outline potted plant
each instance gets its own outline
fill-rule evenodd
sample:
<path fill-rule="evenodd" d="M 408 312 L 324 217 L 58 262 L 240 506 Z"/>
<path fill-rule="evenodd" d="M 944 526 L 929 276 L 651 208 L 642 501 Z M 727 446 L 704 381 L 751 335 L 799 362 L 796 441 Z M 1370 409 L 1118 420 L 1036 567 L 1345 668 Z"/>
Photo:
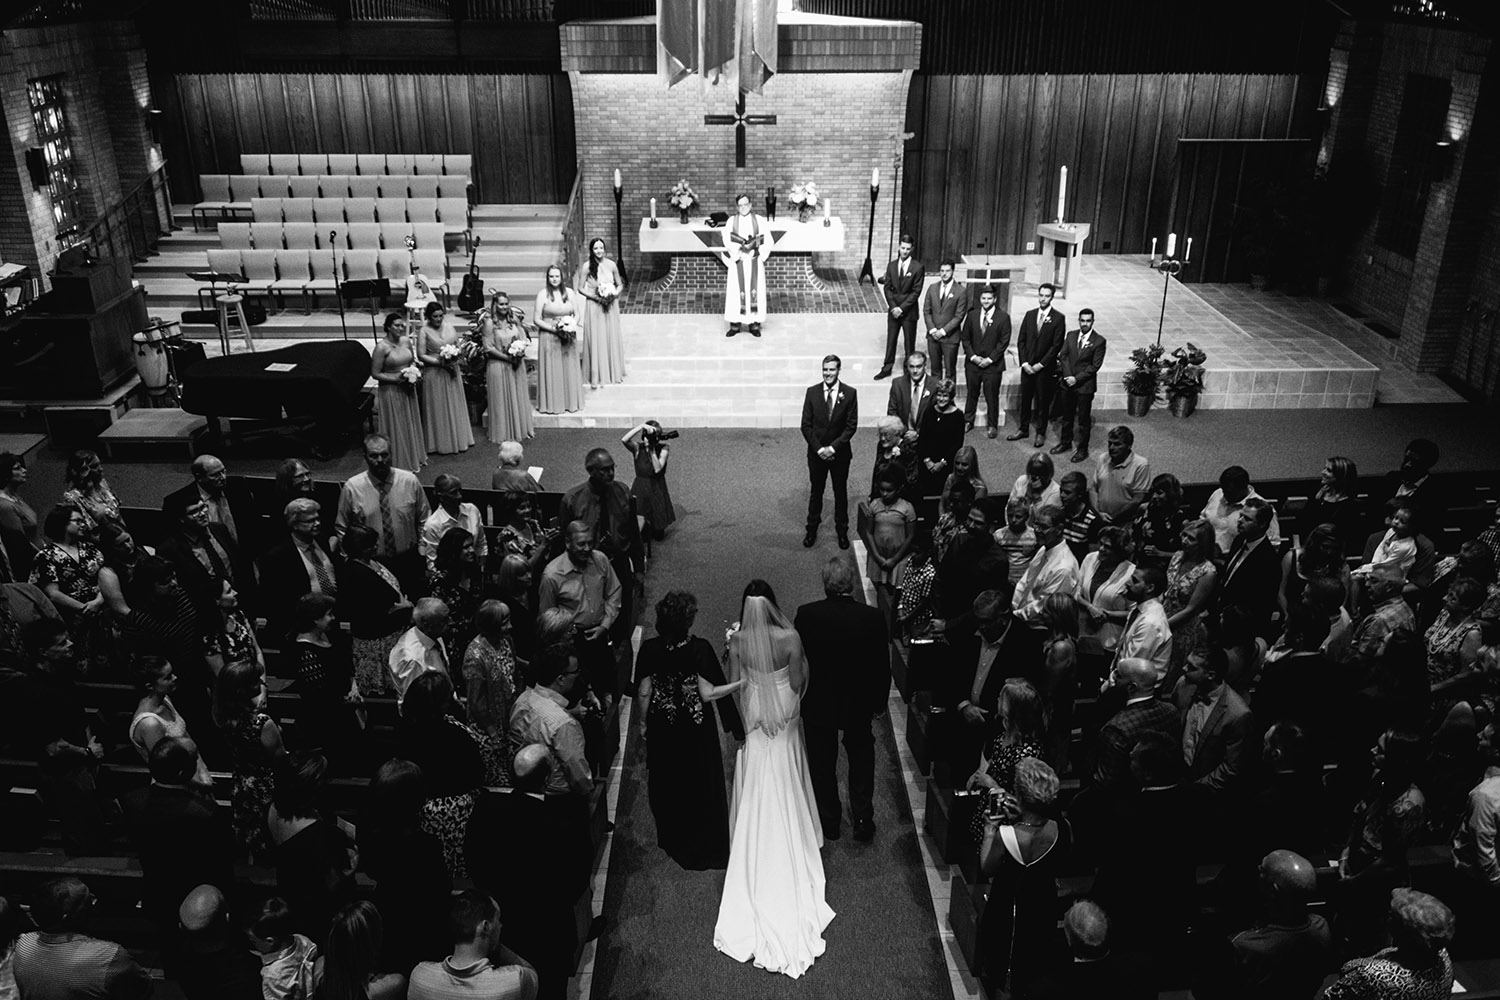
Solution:
<path fill-rule="evenodd" d="M 1159 345 L 1152 345 L 1132 350 L 1130 357 L 1131 365 L 1122 378 L 1128 397 L 1128 411 L 1131 416 L 1141 417 L 1146 415 L 1153 402 L 1159 401 L 1163 369 L 1164 348 Z"/>
<path fill-rule="evenodd" d="M 687 224 L 689 220 L 689 210 L 697 203 L 698 198 L 688 182 L 684 179 L 680 179 L 673 187 L 667 198 L 669 203 L 678 209 L 681 224 Z"/>
<path fill-rule="evenodd" d="M 798 220 L 803 223 L 808 222 L 819 203 L 819 193 L 816 183 L 810 182 L 794 186 L 788 196 L 788 200 L 798 208 Z"/>
<path fill-rule="evenodd" d="M 1189 416 L 1194 412 L 1204 384 L 1206 352 L 1189 341 L 1185 346 L 1175 349 L 1171 354 L 1171 359 L 1165 366 L 1163 379 L 1170 411 L 1174 416 L 1183 417 Z"/>

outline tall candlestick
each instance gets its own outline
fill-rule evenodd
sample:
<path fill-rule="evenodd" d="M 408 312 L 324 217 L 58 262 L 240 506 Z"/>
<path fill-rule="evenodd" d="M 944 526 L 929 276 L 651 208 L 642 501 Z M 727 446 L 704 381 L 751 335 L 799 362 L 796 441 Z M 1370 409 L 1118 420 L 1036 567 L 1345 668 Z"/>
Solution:
<path fill-rule="evenodd" d="M 870 183 L 872 188 L 879 188 L 879 183 L 878 168 L 872 168 L 871 181 Z"/>
<path fill-rule="evenodd" d="M 1057 217 L 1058 222 L 1061 223 L 1065 217 L 1065 201 L 1067 178 L 1067 167 L 1063 166 L 1061 169 L 1060 185 L 1058 198 Z"/>
<path fill-rule="evenodd" d="M 1153 260 L 1156 258 L 1156 252 L 1158 239 L 1154 236 L 1151 241 L 1151 250 L 1150 255 Z M 654 204 L 654 198 L 653 200 L 653 206 Z"/>
<path fill-rule="evenodd" d="M 826 198 L 823 200 L 823 212 L 825 223 L 831 218 L 831 200 Z"/>
<path fill-rule="evenodd" d="M 1188 237 L 1186 241 L 1186 247 L 1185 260 L 1190 262 L 1191 258 L 1192 238 Z"/>
<path fill-rule="evenodd" d="M 1168 258 L 1175 256 L 1176 237 L 1176 233 L 1169 233 L 1167 240 L 1165 253 Z"/>
<path fill-rule="evenodd" d="M 657 217 L 657 199 L 653 196 L 650 200 L 650 217 L 652 221 L 655 221 Z"/>
<path fill-rule="evenodd" d="M 617 168 L 615 168 L 613 176 L 613 185 L 616 190 L 622 189 L 622 180 L 621 171 Z"/>

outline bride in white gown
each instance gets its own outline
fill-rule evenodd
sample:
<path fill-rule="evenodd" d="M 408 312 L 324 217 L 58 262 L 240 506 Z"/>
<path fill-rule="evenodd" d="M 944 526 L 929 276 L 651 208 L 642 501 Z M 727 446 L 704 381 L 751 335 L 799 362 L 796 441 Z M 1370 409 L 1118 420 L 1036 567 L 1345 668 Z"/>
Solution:
<path fill-rule="evenodd" d="M 714 947 L 740 962 L 752 960 L 757 967 L 799 978 L 825 950 L 823 931 L 835 915 L 825 902 L 825 875 L 819 851 L 823 841 L 806 760 L 800 705 L 807 682 L 807 667 L 798 635 L 776 606 L 768 584 L 756 580 L 747 588 L 740 628 L 729 640 L 729 681 L 745 683 L 736 693 L 747 736 L 737 755 L 730 811 L 731 847 L 714 938 Z"/>

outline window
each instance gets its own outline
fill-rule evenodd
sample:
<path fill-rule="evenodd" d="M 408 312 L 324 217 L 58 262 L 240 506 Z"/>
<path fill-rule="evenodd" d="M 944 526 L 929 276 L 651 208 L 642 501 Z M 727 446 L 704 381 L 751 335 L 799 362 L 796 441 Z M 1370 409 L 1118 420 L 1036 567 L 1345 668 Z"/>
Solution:
<path fill-rule="evenodd" d="M 1426 212 L 1430 187 L 1435 177 L 1435 154 L 1447 114 L 1451 95 L 1449 80 L 1410 73 L 1407 79 L 1400 109 L 1376 235 L 1376 243 L 1407 258 L 1415 257 Z"/>
<path fill-rule="evenodd" d="M 64 248 L 78 242 L 80 221 L 78 179 L 65 114 L 60 75 L 29 80 L 27 89 L 32 115 L 47 168 L 48 184 L 57 236 Z"/>

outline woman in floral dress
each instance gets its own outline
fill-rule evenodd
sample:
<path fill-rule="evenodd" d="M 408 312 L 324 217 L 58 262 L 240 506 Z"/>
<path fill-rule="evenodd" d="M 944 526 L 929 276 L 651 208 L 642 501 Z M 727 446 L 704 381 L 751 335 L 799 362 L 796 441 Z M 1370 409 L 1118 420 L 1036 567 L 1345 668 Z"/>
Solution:
<path fill-rule="evenodd" d="M 578 324 L 580 295 L 564 285 L 561 268 L 554 264 L 546 270 L 544 289 L 538 293 L 535 304 L 534 320 L 539 333 L 538 352 L 538 411 L 545 413 L 575 412 L 582 407 L 583 397 Z M 564 329 L 568 322 L 574 325 L 571 331 Z"/>
<path fill-rule="evenodd" d="M 93 540 L 97 525 L 109 521 L 123 523 L 119 502 L 103 474 L 102 464 L 96 452 L 84 449 L 76 451 L 71 455 L 64 474 L 68 487 L 62 495 L 62 503 L 76 508 L 84 514 L 86 523 L 86 536 Z"/>
<path fill-rule="evenodd" d="M 489 440 L 495 444 L 508 440 L 523 441 L 534 435 L 534 416 L 527 385 L 525 355 L 512 353 L 518 343 L 523 347 L 531 340 L 525 329 L 515 319 L 508 294 L 497 291 L 492 298 L 490 308 L 483 318 L 481 336 L 486 359 L 486 430 Z"/>
<path fill-rule="evenodd" d="M 1011 678 L 1002 686 L 998 699 L 997 730 L 985 746 L 979 768 L 969 777 L 966 788 L 970 791 L 995 791 L 1012 792 L 1016 764 L 1028 756 L 1044 761 L 1048 755 L 1045 747 L 1047 726 L 1046 711 L 1040 695 L 1031 683 L 1019 678 Z M 985 809 L 975 809 L 970 822 L 970 835 L 977 846 L 984 834 Z"/>
<path fill-rule="evenodd" d="M 372 353 L 371 374 L 377 383 L 378 429 L 390 442 L 393 467 L 418 473 L 426 459 L 425 436 L 418 385 L 402 375 L 402 371 L 415 363 L 416 354 L 407 337 L 407 321 L 401 313 L 391 313 L 385 318 L 383 338 L 376 345 Z"/>
<path fill-rule="evenodd" d="M 30 582 L 41 588 L 63 616 L 78 657 L 92 669 L 102 665 L 106 647 L 100 613 L 106 603 L 98 587 L 99 570 L 103 565 L 103 553 L 85 536 L 90 527 L 87 516 L 75 507 L 64 504 L 53 508 L 44 520 L 43 533 L 50 540 L 37 554 L 33 562 Z"/>
<path fill-rule="evenodd" d="M 441 303 L 432 302 L 424 309 L 425 321 L 418 337 L 417 353 L 423 367 L 422 390 L 422 411 L 427 453 L 453 454 L 468 450 L 474 443 L 460 370 L 462 359 L 458 352 L 462 338 L 447 317 Z"/>
<path fill-rule="evenodd" d="M 585 379 L 591 387 L 621 382 L 625 376 L 625 363 L 617 298 L 623 291 L 624 283 L 615 262 L 605 256 L 605 240 L 596 237 L 589 242 L 588 261 L 579 267 L 574 284 L 584 298 L 581 321 L 582 364 Z"/>
<path fill-rule="evenodd" d="M 499 600 L 485 600 L 473 616 L 477 635 L 469 642 L 463 656 L 463 675 L 466 688 L 468 720 L 481 739 L 487 785 L 511 785 L 508 752 L 509 720 L 517 689 L 515 652 L 510 639 L 510 610 Z"/>
<path fill-rule="evenodd" d="M 1167 587 L 1162 596 L 1163 607 L 1166 612 L 1173 639 L 1169 675 L 1162 683 L 1171 684 L 1190 654 L 1200 647 L 1206 635 L 1202 614 L 1214 592 L 1217 581 L 1217 570 L 1212 558 L 1216 553 L 1216 542 L 1212 525 L 1203 518 L 1188 523 L 1181 533 L 1179 550 L 1172 555 L 1167 571 Z"/>
<path fill-rule="evenodd" d="M 228 740 L 234 774 L 232 801 L 233 824 L 239 842 L 249 853 L 255 863 L 264 864 L 270 860 L 273 849 L 267 826 L 267 815 L 272 796 L 275 768 L 286 752 L 279 727 L 265 711 L 266 694 L 262 672 L 253 662 L 238 662 L 226 666 L 216 679 L 214 689 L 213 719 Z"/>
<path fill-rule="evenodd" d="M 483 758 L 477 735 L 470 727 L 447 714 L 454 701 L 454 687 L 447 674 L 429 670 L 412 681 L 403 701 L 402 717 L 396 733 L 395 757 L 415 763 L 424 774 L 426 798 L 423 809 L 422 830 L 440 839 L 449 875 L 455 878 L 468 877 L 464 848 L 467 825 L 485 778 Z"/>
<path fill-rule="evenodd" d="M 239 605 L 238 596 L 229 580 L 223 580 L 220 599 L 218 603 L 219 619 L 216 628 L 212 622 L 205 637 L 205 658 L 215 675 L 229 663 L 248 662 L 256 664 L 264 675 L 265 661 L 251 622 Z"/>
<path fill-rule="evenodd" d="M 428 578 L 430 596 L 442 600 L 449 610 L 446 644 L 450 660 L 461 662 L 466 648 L 475 633 L 474 619 L 480 600 L 480 575 L 476 557 L 473 537 L 465 528 L 451 527 L 444 535 L 438 546 Z"/>

